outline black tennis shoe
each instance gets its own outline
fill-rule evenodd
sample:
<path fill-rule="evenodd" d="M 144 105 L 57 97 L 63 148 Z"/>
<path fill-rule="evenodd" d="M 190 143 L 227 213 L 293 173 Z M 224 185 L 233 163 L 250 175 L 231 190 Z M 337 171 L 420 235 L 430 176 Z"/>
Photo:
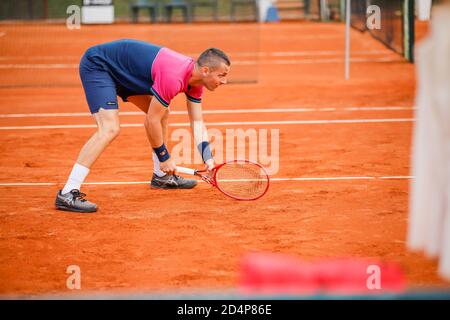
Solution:
<path fill-rule="evenodd" d="M 159 177 L 155 174 L 154 173 L 151 182 L 151 186 L 155 188 L 166 189 L 189 189 L 194 188 L 197 184 L 197 180 L 193 179 L 186 179 L 180 176 L 176 175 L 171 175 L 167 174 L 163 177 Z"/>
<path fill-rule="evenodd" d="M 56 208 L 60 210 L 76 212 L 85 213 L 97 212 L 97 205 L 83 198 L 87 195 L 75 189 L 65 194 L 60 193 L 62 190 L 59 191 L 56 197 L 55 204 Z"/>

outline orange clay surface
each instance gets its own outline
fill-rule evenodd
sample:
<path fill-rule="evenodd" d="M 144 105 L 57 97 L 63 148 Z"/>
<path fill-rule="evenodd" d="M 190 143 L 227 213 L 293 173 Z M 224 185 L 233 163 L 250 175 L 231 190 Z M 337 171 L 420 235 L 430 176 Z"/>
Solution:
<path fill-rule="evenodd" d="M 209 125 L 223 132 L 229 128 L 279 129 L 280 145 L 279 170 L 272 178 L 327 178 L 323 180 L 272 181 L 268 194 L 256 202 L 238 202 L 227 198 L 203 182 L 192 190 L 163 191 L 151 189 L 147 183 L 119 185 L 110 182 L 148 182 L 152 173 L 150 150 L 143 127 L 126 127 L 93 167 L 86 182 L 108 182 L 101 185 L 85 185 L 82 189 L 100 208 L 96 214 L 76 214 L 54 210 L 55 194 L 63 185 L 82 146 L 95 128 L 48 128 L 38 126 L 94 124 L 90 115 L 47 117 L 28 116 L 0 117 L 0 192 L 0 294 L 10 296 L 70 293 L 66 286 L 68 265 L 79 265 L 83 282 L 80 294 L 96 291 L 150 292 L 188 290 L 217 290 L 237 288 L 240 260 L 248 251 L 265 251 L 289 254 L 309 260 L 326 257 L 366 257 L 398 262 L 404 269 L 410 288 L 449 287 L 436 275 L 437 263 L 406 249 L 411 140 L 414 114 L 415 67 L 366 34 L 351 30 L 352 50 L 351 81 L 344 81 L 344 28 L 342 24 L 284 23 L 257 26 L 252 24 L 140 25 L 87 26 L 71 31 L 56 25 L 15 26 L 8 24 L 1 25 L 0 114 L 69 113 L 89 112 L 76 68 L 80 57 L 89 46 L 114 39 L 133 38 L 161 44 L 194 56 L 206 47 L 217 46 L 229 52 L 234 64 L 230 75 L 232 83 L 204 96 L 204 110 L 303 108 L 303 112 L 237 113 L 205 114 L 206 122 L 229 122 L 307 120 L 345 120 L 382 119 L 376 122 L 272 124 Z M 144 116 L 123 114 L 121 124 L 142 124 Z M 173 101 L 172 111 L 185 111 L 184 99 L 181 95 Z M 187 123 L 187 115 L 173 113 L 169 123 Z M 121 111 L 139 111 L 134 105 L 120 102 Z M 349 109 L 352 107 L 402 107 L 397 109 Z M 418 36 L 424 37 L 426 26 L 419 26 Z M 31 130 L 10 127 L 37 126 Z M 405 119 L 397 122 L 387 122 L 383 119 Z M 30 185 L 5 185 L 9 183 L 26 183 Z"/>

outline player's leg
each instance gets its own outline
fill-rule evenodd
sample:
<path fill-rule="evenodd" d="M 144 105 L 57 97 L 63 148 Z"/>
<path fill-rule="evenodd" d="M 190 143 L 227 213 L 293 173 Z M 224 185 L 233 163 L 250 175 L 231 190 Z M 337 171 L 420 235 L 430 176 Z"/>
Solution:
<path fill-rule="evenodd" d="M 152 179 L 151 182 L 151 186 L 156 188 L 169 189 L 189 189 L 195 187 L 198 182 L 194 179 L 187 179 L 174 175 L 168 175 L 160 170 L 160 163 L 158 158 L 154 152 L 152 152 L 152 157 L 154 166 Z M 147 113 L 151 102 L 152 96 L 148 95 L 135 95 L 126 97 L 126 100 L 134 104 L 145 113 Z M 169 115 L 167 114 L 162 118 L 161 123 L 163 131 L 163 136 L 164 144 L 168 146 L 168 133 L 169 135 L 168 126 L 168 119 Z"/>
<path fill-rule="evenodd" d="M 132 103 L 136 106 L 146 114 L 148 111 L 152 97 L 151 95 L 135 95 L 126 97 L 127 101 Z M 157 175 L 158 177 L 162 177 L 166 174 L 160 170 L 160 165 L 159 160 L 155 154 L 156 153 L 152 152 L 152 156 L 154 167 L 154 175 Z M 166 131 L 163 135 L 164 143 L 167 145 L 168 138 L 167 133 L 168 135 L 167 130 L 164 131 Z"/>
<path fill-rule="evenodd" d="M 163 173 L 159 168 L 160 167 L 159 160 L 155 153 L 153 152 L 154 169 L 154 173 L 151 182 L 151 186 L 155 188 L 166 189 L 189 189 L 194 188 L 197 184 L 197 180 L 193 179 L 187 179 L 177 175 L 173 174 L 171 175 Z M 168 136 L 169 132 L 168 127 L 168 122 L 169 114 L 167 113 L 161 120 L 162 129 L 163 133 L 163 138 L 165 145 L 168 145 Z"/>
<path fill-rule="evenodd" d="M 78 212 L 94 212 L 98 209 L 95 204 L 83 199 L 84 194 L 80 193 L 81 186 L 89 173 L 90 169 L 95 162 L 108 145 L 116 138 L 119 133 L 120 128 L 119 121 L 118 110 L 112 110 L 100 109 L 97 113 L 93 114 L 97 124 L 97 130 L 83 146 L 79 154 L 76 162 L 63 189 L 58 194 L 56 200 L 56 207 L 62 210 Z"/>
<path fill-rule="evenodd" d="M 91 167 L 104 150 L 114 139 L 118 134 L 120 129 L 118 111 L 118 106 L 115 86 L 114 82 L 107 72 L 102 70 L 98 70 L 93 66 L 86 67 L 84 57 L 80 64 L 80 74 L 90 110 L 97 124 L 97 130 L 84 145 L 81 150 L 75 164 L 63 189 L 58 192 L 55 203 L 57 209 L 78 212 L 93 212 L 97 210 L 97 206 L 95 204 L 83 199 L 84 194 L 80 193 L 80 188 L 88 174 Z"/>
<path fill-rule="evenodd" d="M 90 169 L 91 167 L 104 150 L 118 135 L 120 131 L 120 127 L 118 110 L 116 109 L 109 110 L 101 108 L 97 113 L 93 114 L 97 124 L 97 130 L 86 143 L 82 148 L 77 159 L 77 163 L 85 167 Z"/>

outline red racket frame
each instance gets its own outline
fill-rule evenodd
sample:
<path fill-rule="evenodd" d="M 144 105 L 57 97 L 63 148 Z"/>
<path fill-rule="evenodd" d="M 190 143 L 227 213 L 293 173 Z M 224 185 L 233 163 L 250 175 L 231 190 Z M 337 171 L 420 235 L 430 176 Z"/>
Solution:
<path fill-rule="evenodd" d="M 258 199 L 264 196 L 267 192 L 269 188 L 270 184 L 270 179 L 269 175 L 264 167 L 258 163 L 248 160 L 233 160 L 217 165 L 214 169 L 214 174 L 212 178 L 199 174 L 202 172 L 206 172 L 206 170 L 195 171 L 195 174 L 200 177 L 206 182 L 212 185 L 224 194 L 233 199 L 241 201 L 253 201 Z M 217 173 L 219 172 L 220 168 L 228 164 L 235 163 L 243 163 L 241 162 L 252 164 L 258 166 L 263 171 L 266 176 L 267 180 L 267 185 L 263 193 L 257 197 L 253 198 L 242 198 L 234 196 L 230 194 L 223 190 L 217 182 Z"/>

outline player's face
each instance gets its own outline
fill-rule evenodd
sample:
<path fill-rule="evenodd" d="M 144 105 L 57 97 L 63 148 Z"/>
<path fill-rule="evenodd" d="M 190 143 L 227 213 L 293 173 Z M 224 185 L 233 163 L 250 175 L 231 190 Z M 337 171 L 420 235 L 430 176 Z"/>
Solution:
<path fill-rule="evenodd" d="M 219 66 L 212 69 L 208 68 L 208 69 L 205 73 L 205 75 L 203 81 L 204 85 L 208 90 L 213 91 L 220 86 L 227 83 L 227 77 L 230 70 L 230 67 L 225 64 L 226 63 L 221 63 Z"/>

